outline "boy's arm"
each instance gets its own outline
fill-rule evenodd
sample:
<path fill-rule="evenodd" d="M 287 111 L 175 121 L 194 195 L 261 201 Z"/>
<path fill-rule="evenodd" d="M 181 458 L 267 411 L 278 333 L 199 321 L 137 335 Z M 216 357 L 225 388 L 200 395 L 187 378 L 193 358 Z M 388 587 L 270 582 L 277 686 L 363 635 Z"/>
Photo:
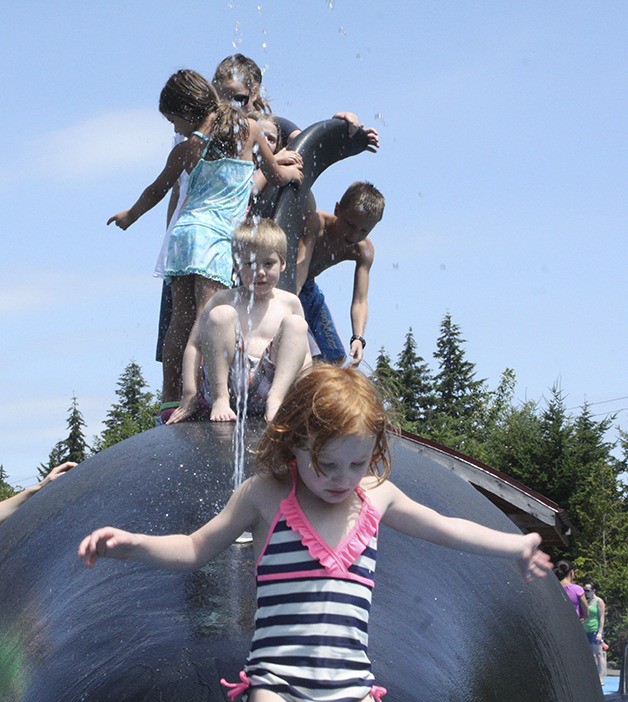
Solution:
<path fill-rule="evenodd" d="M 363 342 L 368 314 L 368 299 L 369 277 L 374 258 L 374 245 L 367 239 L 358 244 L 359 252 L 356 262 L 356 267 L 354 275 L 353 294 L 351 308 L 352 339 L 350 346 L 350 355 L 352 359 L 352 365 L 357 366 L 361 362 L 366 342 Z"/>
<path fill-rule="evenodd" d="M 536 577 L 543 577 L 551 571 L 552 565 L 548 555 L 538 550 L 542 538 L 537 534 L 515 534 L 498 531 L 464 519 L 447 517 L 412 500 L 400 490 L 390 483 L 385 483 L 387 498 L 383 511 L 382 522 L 402 533 L 450 548 L 467 552 L 506 558 L 518 561 L 527 579 L 531 580 Z"/>
<path fill-rule="evenodd" d="M 78 550 L 78 556 L 83 559 L 87 567 L 92 567 L 98 559 L 103 557 L 121 560 L 133 560 L 161 568 L 184 571 L 197 569 L 222 552 L 244 531 L 250 530 L 259 517 L 257 506 L 251 497 L 252 493 L 248 486 L 251 478 L 236 490 L 223 510 L 205 525 L 191 535 L 180 535 L 154 536 L 130 533 L 113 527 L 106 527 L 96 530 L 82 540 Z"/>
<path fill-rule="evenodd" d="M 129 210 L 120 212 L 108 219 L 107 225 L 114 223 L 124 231 L 144 214 L 161 201 L 166 194 L 174 185 L 185 167 L 191 163 L 190 156 L 193 149 L 197 147 L 193 140 L 189 140 L 174 147 L 170 153 L 164 168 L 154 182 L 145 189 L 136 202 Z"/>

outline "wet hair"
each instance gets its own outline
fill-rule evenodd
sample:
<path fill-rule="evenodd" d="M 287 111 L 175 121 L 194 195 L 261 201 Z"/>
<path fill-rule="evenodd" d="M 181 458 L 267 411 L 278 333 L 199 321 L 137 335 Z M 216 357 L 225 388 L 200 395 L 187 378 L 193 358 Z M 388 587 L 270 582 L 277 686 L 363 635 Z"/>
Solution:
<path fill-rule="evenodd" d="M 574 568 L 573 564 L 570 560 L 563 559 L 558 562 L 553 569 L 555 574 L 559 580 L 563 580 Z"/>
<path fill-rule="evenodd" d="M 270 122 L 277 128 L 277 140 L 274 153 L 276 153 L 283 148 L 282 135 L 281 127 L 277 118 L 275 115 L 262 112 L 257 110 L 255 111 L 250 111 L 246 113 L 247 117 L 257 122 L 265 121 Z"/>
<path fill-rule="evenodd" d="M 198 125 L 209 116 L 212 115 L 211 136 L 216 145 L 215 152 L 222 156 L 238 157 L 244 143 L 248 138 L 250 131 L 248 121 L 240 112 L 220 100 L 214 88 L 201 74 L 189 69 L 182 69 L 173 74 L 166 83 L 160 94 L 159 109 L 162 114 L 180 117 L 194 125 Z"/>
<path fill-rule="evenodd" d="M 378 222 L 382 219 L 385 205 L 385 200 L 382 194 L 372 183 L 365 181 L 358 181 L 350 185 L 338 203 L 338 208 L 351 208 L 357 211 L 363 212 Z"/>
<path fill-rule="evenodd" d="M 285 477 L 294 458 L 293 448 L 308 448 L 311 453 L 312 464 L 317 473 L 324 473 L 318 462 L 318 454 L 330 440 L 350 435 L 374 435 L 375 445 L 369 466 L 369 474 L 376 476 L 381 483 L 388 478 L 391 467 L 387 430 L 391 429 L 382 401 L 374 384 L 358 370 L 350 367 L 340 367 L 319 362 L 311 369 L 300 375 L 290 389 L 272 421 L 267 427 L 258 447 L 257 465 L 260 472 L 271 472 L 278 480 Z"/>
<path fill-rule="evenodd" d="M 241 52 L 227 57 L 219 63 L 215 71 L 212 81 L 213 84 L 220 84 L 232 81 L 240 82 L 250 91 L 257 87 L 258 89 L 258 95 L 253 104 L 254 109 L 266 113 L 270 113 L 271 109 L 267 101 L 261 96 L 262 80 L 262 72 L 260 68 L 254 60 L 245 56 Z"/>
<path fill-rule="evenodd" d="M 283 229 L 271 219 L 262 219 L 257 222 L 249 220 L 237 227 L 232 235 L 232 250 L 233 256 L 236 262 L 245 251 L 266 249 L 276 252 L 282 264 L 285 264 L 287 256 L 287 240 Z"/>
<path fill-rule="evenodd" d="M 201 75 L 195 71 L 187 69 L 183 69 L 178 71 L 169 78 L 160 94 L 159 109 L 162 114 L 181 117 L 194 125 L 198 124 L 216 109 L 220 102 L 214 87 Z"/>

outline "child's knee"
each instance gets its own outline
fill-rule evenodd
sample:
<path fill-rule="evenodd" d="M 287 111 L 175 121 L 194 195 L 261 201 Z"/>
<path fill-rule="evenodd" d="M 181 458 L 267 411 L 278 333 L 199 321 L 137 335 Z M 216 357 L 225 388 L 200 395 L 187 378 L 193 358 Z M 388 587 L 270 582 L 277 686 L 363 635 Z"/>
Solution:
<path fill-rule="evenodd" d="M 280 326 L 283 333 L 287 333 L 297 335 L 303 335 L 304 339 L 307 332 L 308 326 L 306 320 L 298 314 L 289 314 L 283 318 Z"/>

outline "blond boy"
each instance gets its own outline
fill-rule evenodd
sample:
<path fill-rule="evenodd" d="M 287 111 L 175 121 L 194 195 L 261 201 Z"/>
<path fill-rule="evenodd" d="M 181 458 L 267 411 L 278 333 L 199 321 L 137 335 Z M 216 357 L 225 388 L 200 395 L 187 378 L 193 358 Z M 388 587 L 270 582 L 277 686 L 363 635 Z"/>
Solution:
<path fill-rule="evenodd" d="M 180 405 L 172 414 L 167 424 L 175 423 L 191 416 L 199 408 L 199 369 L 203 358 L 207 377 L 206 399 L 211 408 L 210 421 L 232 421 L 237 418 L 232 404 L 241 400 L 244 393 L 248 394 L 247 407 L 249 412 L 264 415 L 268 422 L 272 420 L 288 389 L 301 370 L 311 363 L 307 334 L 307 326 L 298 296 L 276 288 L 281 272 L 285 269 L 287 246 L 284 231 L 271 220 L 263 219 L 258 224 L 246 223 L 237 228 L 232 239 L 234 266 L 242 283 L 237 287 L 215 293 L 204 309 L 190 336 L 183 358 L 183 397 Z"/>
<path fill-rule="evenodd" d="M 368 298 L 369 276 L 374 257 L 374 247 L 368 236 L 382 218 L 385 204 L 384 197 L 370 182 L 355 182 L 350 186 L 336 205 L 333 214 L 319 211 L 307 218 L 299 246 L 297 261 L 297 289 L 310 330 L 320 348 L 322 360 L 333 362 L 343 362 L 346 354 L 323 295 L 314 278 L 328 268 L 346 260 L 355 261 L 355 267 L 350 315 L 352 328 L 349 353 L 352 365 L 356 366 L 361 362 L 366 342 L 364 335 L 368 313 Z"/>

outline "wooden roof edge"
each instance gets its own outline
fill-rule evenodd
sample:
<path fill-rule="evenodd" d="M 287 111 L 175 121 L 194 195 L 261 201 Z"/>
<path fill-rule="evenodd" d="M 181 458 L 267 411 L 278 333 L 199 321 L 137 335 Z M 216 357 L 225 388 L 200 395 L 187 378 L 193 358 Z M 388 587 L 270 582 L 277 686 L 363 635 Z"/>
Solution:
<path fill-rule="evenodd" d="M 433 441 L 405 431 L 401 430 L 400 435 L 413 442 L 432 449 L 451 457 L 487 474 L 520 492 L 552 512 L 559 523 L 561 532 L 568 535 L 571 531 L 572 527 L 567 511 L 556 503 L 512 477 L 462 453 Z"/>

